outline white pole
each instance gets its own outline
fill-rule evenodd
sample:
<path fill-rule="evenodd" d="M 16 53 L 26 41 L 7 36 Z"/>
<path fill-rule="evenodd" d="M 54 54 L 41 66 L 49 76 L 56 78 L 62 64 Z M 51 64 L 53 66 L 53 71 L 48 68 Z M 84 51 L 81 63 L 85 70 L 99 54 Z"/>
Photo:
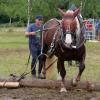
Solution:
<path fill-rule="evenodd" d="M 83 4 L 82 5 L 82 0 L 81 0 L 80 7 L 81 12 L 82 12 L 82 8 Z"/>
<path fill-rule="evenodd" d="M 28 0 L 28 4 L 27 13 L 28 17 L 27 15 L 27 26 L 29 26 L 30 20 L 30 0 Z"/>
<path fill-rule="evenodd" d="M 95 21 L 93 17 L 93 29 L 94 39 L 96 39 L 96 35 L 95 26 Z"/>

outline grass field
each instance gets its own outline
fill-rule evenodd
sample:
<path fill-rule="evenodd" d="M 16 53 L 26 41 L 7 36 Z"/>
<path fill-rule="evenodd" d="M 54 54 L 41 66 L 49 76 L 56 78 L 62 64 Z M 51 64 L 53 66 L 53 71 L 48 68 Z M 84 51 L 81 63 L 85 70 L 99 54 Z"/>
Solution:
<path fill-rule="evenodd" d="M 5 77 L 5 76 L 9 76 L 9 74 L 13 73 L 18 75 L 22 73 L 25 70 L 28 57 L 29 53 L 28 48 L 28 44 L 27 40 L 29 40 L 24 36 L 24 32 L 18 32 L 10 31 L 12 32 L 7 31 L 9 32 L 2 32 L 4 31 L 0 32 L 0 76 Z M 100 42 L 96 43 L 88 42 L 86 44 L 87 49 L 86 64 L 86 68 L 83 74 L 82 79 L 84 80 L 88 80 L 100 82 Z M 72 78 L 71 77 L 76 75 L 78 70 L 78 69 L 79 68 L 75 67 L 70 68 L 66 67 L 67 71 L 67 74 L 68 78 Z M 49 75 L 52 76 L 49 78 L 54 79 L 55 79 L 55 76 Z M 27 69 L 30 70 L 30 67 Z M 28 78 L 30 76 L 29 74 Z M 56 73 L 55 70 L 54 72 Z"/>

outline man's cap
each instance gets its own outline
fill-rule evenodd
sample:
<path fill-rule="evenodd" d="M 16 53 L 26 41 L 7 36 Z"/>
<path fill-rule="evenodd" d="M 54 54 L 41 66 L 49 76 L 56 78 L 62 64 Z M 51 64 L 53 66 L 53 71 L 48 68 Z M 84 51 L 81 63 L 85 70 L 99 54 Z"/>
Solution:
<path fill-rule="evenodd" d="M 43 18 L 43 16 L 41 15 L 39 15 L 34 18 L 37 19 L 42 20 Z"/>
<path fill-rule="evenodd" d="M 70 8 L 69 9 L 69 10 L 73 10 L 73 11 L 77 9 L 75 5 L 73 3 Z"/>

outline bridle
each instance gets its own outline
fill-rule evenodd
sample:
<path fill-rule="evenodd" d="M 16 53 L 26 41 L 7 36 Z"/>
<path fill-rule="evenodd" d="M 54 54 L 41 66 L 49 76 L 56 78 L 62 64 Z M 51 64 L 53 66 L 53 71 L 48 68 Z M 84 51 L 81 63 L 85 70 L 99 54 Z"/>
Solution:
<path fill-rule="evenodd" d="M 76 19 L 74 18 L 73 17 L 69 19 L 70 18 L 68 18 L 71 22 L 67 24 L 67 28 L 66 26 L 66 22 L 67 16 L 65 19 L 65 16 L 62 20 L 61 25 L 62 23 L 61 27 L 62 26 L 61 39 L 62 45 L 64 45 L 65 41 L 66 36 L 65 38 L 65 36 L 69 34 L 70 35 L 71 35 L 72 44 L 71 42 L 70 47 L 68 44 L 68 48 L 73 48 L 71 47 L 74 43 L 75 46 L 77 39 L 76 41 L 77 38 L 76 31 L 73 31 L 71 28 L 71 24 L 73 24 L 73 21 Z M 65 24 L 65 25 L 64 26 L 64 24 Z"/>

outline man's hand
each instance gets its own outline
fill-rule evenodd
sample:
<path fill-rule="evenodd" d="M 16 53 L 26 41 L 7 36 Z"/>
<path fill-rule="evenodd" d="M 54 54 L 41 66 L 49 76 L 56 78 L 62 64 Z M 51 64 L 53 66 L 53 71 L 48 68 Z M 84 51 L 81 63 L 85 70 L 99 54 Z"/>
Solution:
<path fill-rule="evenodd" d="M 26 37 L 27 36 L 36 35 L 36 33 L 34 32 L 25 32 Z"/>

